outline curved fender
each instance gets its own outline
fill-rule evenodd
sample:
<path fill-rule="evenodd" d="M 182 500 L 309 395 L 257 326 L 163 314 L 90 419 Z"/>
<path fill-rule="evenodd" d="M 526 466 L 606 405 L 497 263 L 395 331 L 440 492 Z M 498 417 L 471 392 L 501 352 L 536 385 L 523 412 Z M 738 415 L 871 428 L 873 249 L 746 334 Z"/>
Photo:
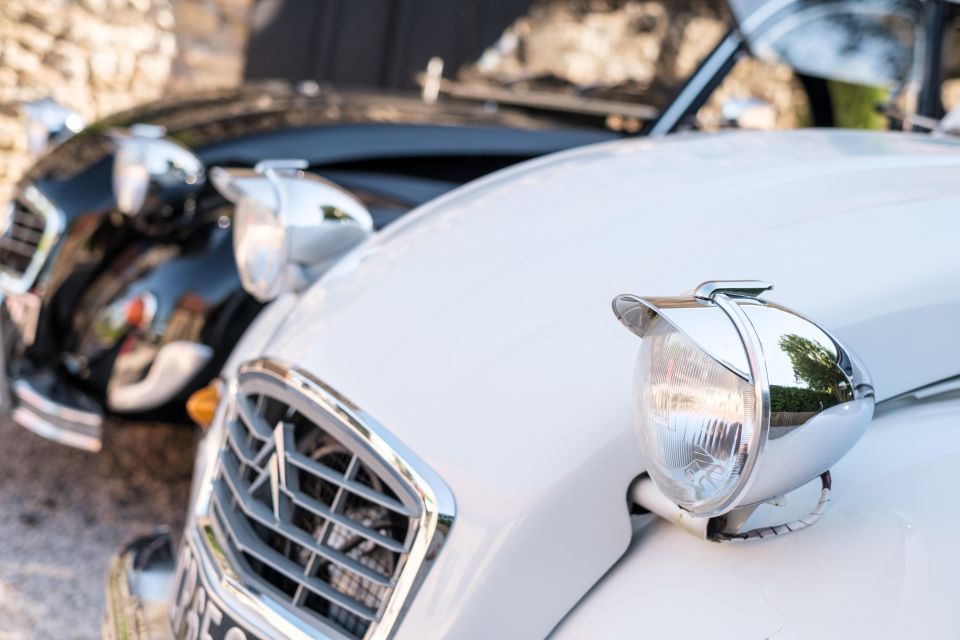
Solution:
<path fill-rule="evenodd" d="M 676 526 L 658 519 L 638 530 L 627 553 L 562 622 L 551 637 L 558 639 L 591 637 L 614 638 L 655 637 L 688 638 L 873 638 L 942 637 L 955 629 L 956 576 L 960 570 L 960 554 L 956 542 L 960 518 L 952 495 L 960 477 L 960 433 L 957 429 L 960 398 L 902 404 L 898 407 L 878 408 L 878 416 L 852 451 L 833 468 L 833 498 L 825 516 L 809 529 L 762 541 L 718 543 L 699 540 Z"/>

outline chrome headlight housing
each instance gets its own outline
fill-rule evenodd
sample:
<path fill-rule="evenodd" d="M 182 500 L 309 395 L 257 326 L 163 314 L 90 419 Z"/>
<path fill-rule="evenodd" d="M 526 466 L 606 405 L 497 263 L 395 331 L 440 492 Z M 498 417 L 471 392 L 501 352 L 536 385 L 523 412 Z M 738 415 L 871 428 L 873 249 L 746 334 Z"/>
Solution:
<path fill-rule="evenodd" d="M 187 197 L 201 187 L 205 179 L 203 162 L 187 148 L 179 143 L 164 137 L 166 132 L 163 127 L 138 123 L 126 130 L 113 131 L 110 135 L 116 147 L 113 170 L 113 188 L 118 210 L 126 215 L 135 216 L 143 212 L 149 200 L 153 199 L 155 205 L 173 205 L 182 203 Z"/>
<path fill-rule="evenodd" d="M 330 265 L 373 232 L 373 220 L 365 206 L 353 195 L 319 176 L 305 173 L 307 162 L 296 160 L 273 160 L 259 163 L 254 170 L 214 167 L 211 171 L 211 179 L 215 187 L 236 206 L 234 217 L 234 254 L 244 288 L 259 301 L 270 301 L 286 291 L 297 289 L 309 283 Z"/>
<path fill-rule="evenodd" d="M 23 103 L 23 109 L 27 119 L 27 140 L 29 153 L 34 156 L 39 156 L 53 144 L 58 144 L 82 130 L 85 125 L 83 118 L 79 113 L 63 106 L 49 96 L 41 99 Z"/>
<path fill-rule="evenodd" d="M 614 299 L 614 313 L 627 328 L 642 338 L 636 364 L 635 387 L 635 427 L 648 474 L 666 498 L 694 516 L 715 517 L 741 506 L 759 503 L 791 491 L 828 470 L 859 439 L 873 415 L 873 389 L 865 369 L 847 349 L 820 327 L 791 310 L 759 299 L 757 295 L 771 287 L 765 283 L 747 282 L 705 282 L 690 295 L 666 298 L 642 298 L 626 294 Z"/>

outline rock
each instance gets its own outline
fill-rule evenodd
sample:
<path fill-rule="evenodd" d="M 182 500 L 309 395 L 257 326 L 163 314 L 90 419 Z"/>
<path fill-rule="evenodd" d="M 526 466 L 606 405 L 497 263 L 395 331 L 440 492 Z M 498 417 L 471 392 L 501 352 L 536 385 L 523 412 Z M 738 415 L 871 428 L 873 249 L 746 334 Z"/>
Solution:
<path fill-rule="evenodd" d="M 172 88 L 183 90 L 234 85 L 241 80 L 249 10 L 253 0 L 0 0 L 0 194 L 9 193 L 10 185 L 32 161 L 26 154 L 23 115 L 14 103 L 50 95 L 65 105 L 79 111 L 88 121 L 162 96 Z M 15 106 L 5 110 L 3 104 Z"/>
<path fill-rule="evenodd" d="M 173 9 L 174 20 L 182 34 L 194 34 L 202 36 L 214 35 L 220 29 L 220 16 L 214 4 L 199 0 L 182 0 L 174 4 Z"/>
<path fill-rule="evenodd" d="M 7 41 L 2 48 L 2 62 L 5 66 L 14 70 L 22 76 L 34 73 L 41 67 L 41 55 L 26 48 L 21 43 L 14 41 Z"/>

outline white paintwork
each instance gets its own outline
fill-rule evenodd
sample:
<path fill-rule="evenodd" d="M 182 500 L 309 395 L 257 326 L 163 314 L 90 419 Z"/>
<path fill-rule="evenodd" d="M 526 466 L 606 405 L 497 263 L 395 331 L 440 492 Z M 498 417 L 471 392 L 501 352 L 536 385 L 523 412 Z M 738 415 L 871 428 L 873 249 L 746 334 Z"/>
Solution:
<path fill-rule="evenodd" d="M 627 487 L 642 470 L 631 421 L 632 371 L 637 342 L 614 318 L 609 305 L 615 294 L 674 295 L 709 279 L 758 279 L 776 283 L 767 298 L 795 308 L 835 333 L 867 362 L 880 399 L 960 373 L 960 341 L 955 337 L 960 308 L 960 261 L 956 257 L 956 214 L 960 201 L 960 148 L 919 136 L 810 131 L 774 134 L 739 134 L 622 142 L 586 148 L 521 165 L 444 196 L 351 254 L 308 291 L 264 354 L 294 363 L 319 377 L 381 422 L 446 481 L 457 499 L 457 518 L 451 534 L 399 628 L 398 638 L 440 637 L 477 638 L 544 637 L 623 554 L 632 536 L 627 510 Z M 824 548 L 833 541 L 874 535 L 871 527 L 891 514 L 877 508 L 887 498 L 869 484 L 858 494 L 856 474 L 839 472 L 835 502 L 850 510 L 829 515 L 811 530 Z M 798 610 L 848 607 L 821 597 L 822 581 L 809 573 L 829 565 L 809 553 L 783 557 L 780 571 L 765 576 L 764 583 L 791 581 L 794 568 L 804 584 L 791 591 Z M 671 624 L 687 624 L 713 588 L 726 589 L 728 575 L 693 570 L 690 582 L 647 583 L 648 591 L 679 598 L 686 608 Z M 912 423 L 889 429 L 888 447 L 864 460 L 878 476 L 897 466 L 898 448 L 923 447 L 933 456 L 941 443 L 918 439 Z M 698 542 L 676 527 L 659 532 L 665 544 L 680 547 Z M 674 557 L 646 553 L 652 573 L 674 570 Z M 711 633 L 719 621 L 739 621 L 755 606 L 728 608 L 726 618 L 708 617 Z M 904 593 L 913 588 L 912 575 L 874 587 Z M 644 602 L 635 592 L 630 602 L 639 634 Z M 785 602 L 776 610 L 785 625 L 791 620 L 793 603 Z M 871 434 L 853 453 L 861 457 L 875 440 Z M 776 544 L 801 545 L 800 535 Z"/>
<path fill-rule="evenodd" d="M 877 417 L 862 440 L 833 470 L 834 489 L 830 506 L 820 523 L 794 534 L 758 542 L 718 544 L 699 540 L 664 521 L 655 521 L 640 532 L 626 555 L 551 636 L 556 640 L 591 638 L 773 638 L 780 640 L 819 638 L 883 639 L 956 637 L 956 577 L 960 569 L 957 536 L 960 518 L 954 506 L 960 454 L 960 432 L 957 428 L 960 399 L 910 406 Z"/>
<path fill-rule="evenodd" d="M 292 292 L 285 292 L 264 307 L 243 334 L 221 370 L 221 379 L 228 384 L 235 380 L 240 364 L 260 356 L 294 308 L 299 300 L 299 294 Z"/>

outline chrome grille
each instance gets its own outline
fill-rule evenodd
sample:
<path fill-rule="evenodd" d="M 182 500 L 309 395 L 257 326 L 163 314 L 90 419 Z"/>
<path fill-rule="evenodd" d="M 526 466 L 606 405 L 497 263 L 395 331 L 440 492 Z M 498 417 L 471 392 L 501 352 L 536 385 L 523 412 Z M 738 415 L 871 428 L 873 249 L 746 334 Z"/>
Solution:
<path fill-rule="evenodd" d="M 245 367 L 240 376 L 232 414 L 226 417 L 224 439 L 210 501 L 209 524 L 220 548 L 227 551 L 233 571 L 243 584 L 271 596 L 334 637 L 373 638 L 395 621 L 404 597 L 408 596 L 428 543 L 438 528 L 433 495 L 395 452 L 385 451 L 383 441 L 371 438 L 370 421 L 314 380 L 294 370 L 262 361 Z"/>
<path fill-rule="evenodd" d="M 11 293 L 22 293 L 28 290 L 33 283 L 50 248 L 59 234 L 61 225 L 60 214 L 36 188 L 31 186 L 26 188 L 19 198 L 9 203 L 3 231 L 0 235 L 0 287 Z"/>

